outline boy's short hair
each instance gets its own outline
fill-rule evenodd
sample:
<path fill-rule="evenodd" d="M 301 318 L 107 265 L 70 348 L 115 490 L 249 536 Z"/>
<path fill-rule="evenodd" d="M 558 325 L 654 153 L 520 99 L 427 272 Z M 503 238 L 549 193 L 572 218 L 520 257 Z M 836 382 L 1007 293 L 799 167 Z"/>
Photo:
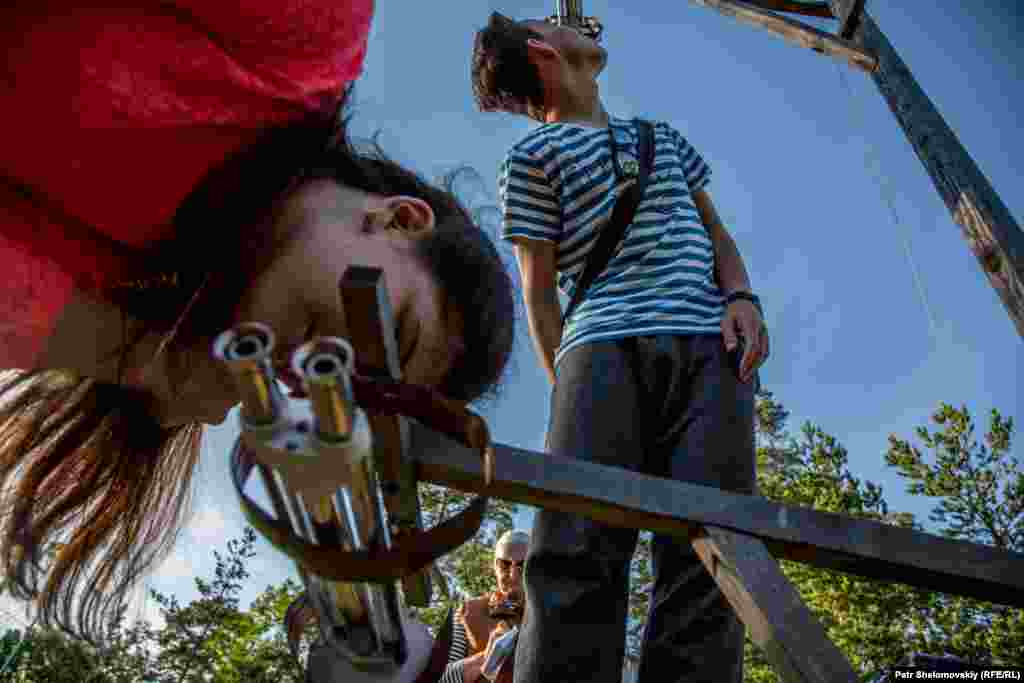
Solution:
<path fill-rule="evenodd" d="M 480 111 L 505 111 L 522 114 L 537 118 L 543 107 L 543 87 L 539 71 L 529 57 L 527 41 L 531 39 L 544 40 L 542 35 L 499 13 L 493 12 L 486 27 L 477 32 L 474 43 L 471 71 L 471 77 L 475 100 Z"/>

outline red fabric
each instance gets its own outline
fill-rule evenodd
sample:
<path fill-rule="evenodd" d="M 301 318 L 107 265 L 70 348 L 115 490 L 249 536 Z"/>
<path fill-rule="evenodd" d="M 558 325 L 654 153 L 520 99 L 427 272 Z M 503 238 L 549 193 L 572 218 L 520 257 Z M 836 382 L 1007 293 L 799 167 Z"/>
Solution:
<path fill-rule="evenodd" d="M 254 138 L 262 128 L 297 118 L 313 109 L 336 107 L 345 85 L 361 74 L 374 0 L 136 0 L 115 9 L 84 7 L 75 0 L 37 0 L 0 9 L 0 43 L 5 46 L 5 66 L 0 68 L 0 321 L 0 367 L 30 367 L 75 286 L 86 288 L 116 279 L 135 249 L 167 236 L 175 208 L 208 169 Z"/>

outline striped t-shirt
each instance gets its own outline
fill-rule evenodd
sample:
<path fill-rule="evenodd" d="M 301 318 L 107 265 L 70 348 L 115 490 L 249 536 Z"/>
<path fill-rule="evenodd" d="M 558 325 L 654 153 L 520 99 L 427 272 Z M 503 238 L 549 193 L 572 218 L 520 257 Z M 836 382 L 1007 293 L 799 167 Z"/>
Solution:
<path fill-rule="evenodd" d="M 579 344 L 650 335 L 720 334 L 724 298 L 715 280 L 713 246 L 690 194 L 707 185 L 711 169 L 681 134 L 665 122 L 655 122 L 655 159 L 649 183 L 631 225 L 605 270 L 595 278 L 583 300 L 566 322 L 555 363 Z M 538 127 L 510 150 L 503 165 L 499 183 L 504 239 L 532 239 L 556 244 L 559 289 L 570 298 L 596 237 L 610 218 L 615 202 L 634 177 L 617 177 L 609 131 L 615 135 L 620 169 L 628 169 L 627 158 L 638 159 L 638 132 L 635 122 L 612 117 L 609 129 L 557 122 Z"/>
<path fill-rule="evenodd" d="M 464 659 L 470 655 L 468 639 L 461 619 L 455 618 L 453 624 L 452 641 L 449 652 L 448 663 L 439 683 L 463 683 Z"/>

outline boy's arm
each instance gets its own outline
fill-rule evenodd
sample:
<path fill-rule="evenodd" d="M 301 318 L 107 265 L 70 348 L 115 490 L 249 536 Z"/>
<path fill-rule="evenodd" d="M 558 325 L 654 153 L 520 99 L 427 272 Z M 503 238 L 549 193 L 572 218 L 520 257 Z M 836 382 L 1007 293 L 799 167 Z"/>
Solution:
<path fill-rule="evenodd" d="M 561 340 L 562 327 L 560 303 L 557 292 L 556 246 L 552 242 L 520 238 L 514 239 L 515 251 L 520 273 L 530 333 L 539 359 L 551 382 L 555 383 L 554 357 Z"/>
<path fill-rule="evenodd" d="M 722 223 L 709 193 L 702 189 L 691 193 L 703 223 L 711 239 L 715 257 L 716 277 L 723 293 L 727 295 L 737 291 L 750 291 L 749 276 L 735 242 Z"/>
<path fill-rule="evenodd" d="M 745 265 L 735 242 L 721 221 L 711 198 L 705 188 L 691 192 L 698 211 L 711 239 L 715 258 L 717 280 L 722 291 L 726 295 L 739 291 L 750 292 L 750 281 Z M 749 301 L 741 299 L 733 302 L 727 307 L 722 323 L 723 336 L 727 350 L 731 351 L 737 346 L 737 334 L 745 339 L 746 345 L 740 364 L 740 378 L 748 382 L 753 373 L 768 355 L 769 345 L 768 335 L 760 311 Z"/>
<path fill-rule="evenodd" d="M 561 308 L 557 291 L 557 247 L 561 234 L 562 220 L 558 193 L 544 160 L 538 156 L 513 148 L 506 158 L 499 181 L 503 218 L 502 237 L 513 242 L 520 273 L 530 332 L 541 364 L 553 384 L 555 380 L 554 357 L 561 340 Z"/>

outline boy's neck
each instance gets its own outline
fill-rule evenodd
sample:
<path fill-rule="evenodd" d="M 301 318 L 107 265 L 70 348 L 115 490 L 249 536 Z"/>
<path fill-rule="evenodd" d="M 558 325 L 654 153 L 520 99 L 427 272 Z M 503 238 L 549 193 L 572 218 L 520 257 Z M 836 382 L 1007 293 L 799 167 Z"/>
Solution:
<path fill-rule="evenodd" d="M 598 85 L 593 76 L 580 74 L 574 78 L 568 79 L 566 87 L 560 89 L 557 97 L 550 98 L 546 105 L 545 116 L 545 123 L 576 123 L 599 128 L 608 127 L 609 117 L 600 97 Z"/>

